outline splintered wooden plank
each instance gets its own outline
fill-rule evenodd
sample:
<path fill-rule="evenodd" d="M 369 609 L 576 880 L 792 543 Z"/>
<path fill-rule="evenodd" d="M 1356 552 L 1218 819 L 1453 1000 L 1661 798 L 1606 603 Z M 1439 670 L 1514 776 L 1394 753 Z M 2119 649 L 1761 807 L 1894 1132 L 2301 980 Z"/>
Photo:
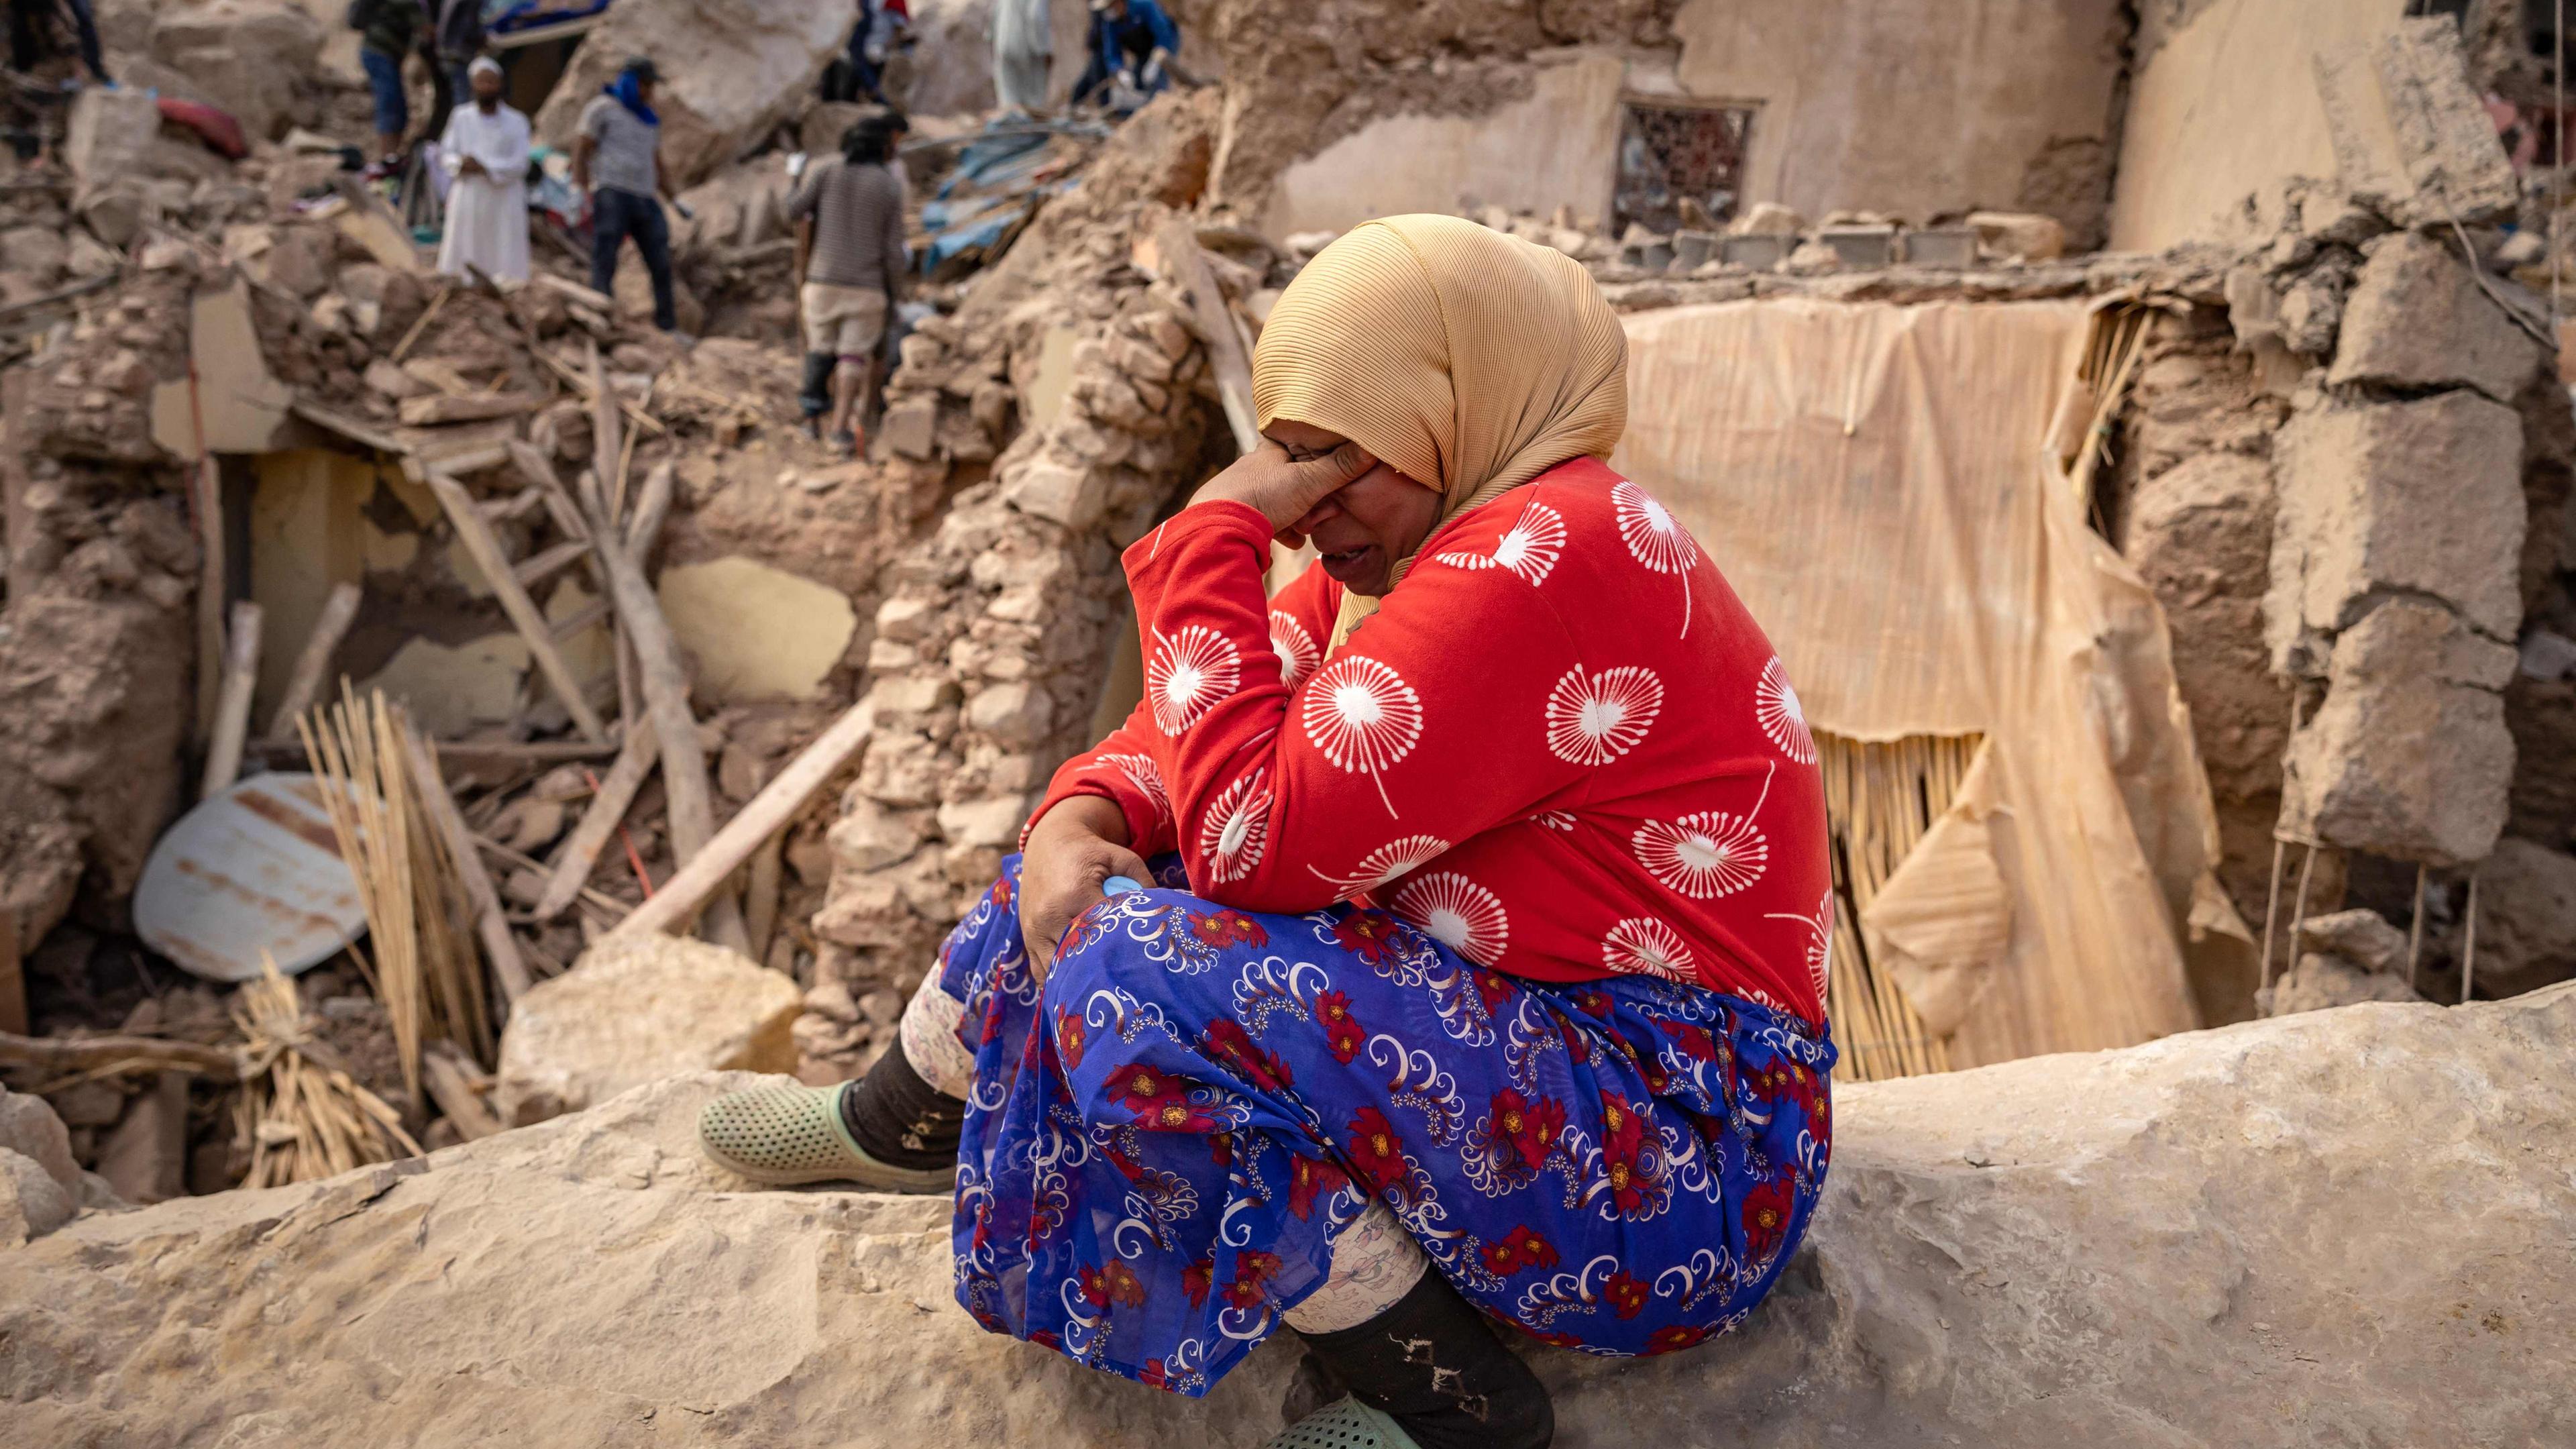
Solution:
<path fill-rule="evenodd" d="M 513 624 L 527 642 L 533 659 L 583 735 L 591 740 L 606 740 L 606 726 L 586 698 L 555 642 L 550 624 L 519 582 L 512 564 L 465 488 L 453 478 L 437 471 L 424 471 L 423 478 L 438 499 L 449 520 Z"/>

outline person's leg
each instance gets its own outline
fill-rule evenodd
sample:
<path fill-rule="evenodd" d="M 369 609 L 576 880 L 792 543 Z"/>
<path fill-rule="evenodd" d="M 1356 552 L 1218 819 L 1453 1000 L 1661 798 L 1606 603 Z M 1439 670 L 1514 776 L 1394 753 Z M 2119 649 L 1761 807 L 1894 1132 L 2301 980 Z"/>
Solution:
<path fill-rule="evenodd" d="M 627 193 L 605 186 L 596 189 L 593 196 L 591 288 L 604 296 L 613 296 L 614 278 L 619 256 L 629 225 L 630 212 L 627 203 Z"/>
<path fill-rule="evenodd" d="M 96 81 L 103 84 L 112 83 L 103 63 L 103 51 L 90 0 L 65 0 L 75 27 L 79 53 L 85 67 Z"/>
<path fill-rule="evenodd" d="M 654 302 L 654 325 L 663 332 L 677 331 L 677 322 L 668 223 L 658 199 L 646 197 L 635 199 L 635 219 L 633 230 L 651 282 Z"/>
<path fill-rule="evenodd" d="M 425 56 L 433 91 L 433 105 L 424 136 L 433 140 L 444 135 L 446 125 L 459 96 L 466 92 L 455 82 L 455 73 L 433 54 Z"/>
<path fill-rule="evenodd" d="M 1376 1203 L 1335 1242 L 1333 1270 L 1323 1287 L 1285 1315 L 1284 1322 L 1299 1335 L 1328 1387 L 1388 1417 L 1421 1449 L 1547 1449 L 1553 1434 L 1552 1404 L 1542 1383 L 1496 1337 L 1489 1322 L 1436 1272 L 1393 1213 Z M 1328 1408 L 1312 1420 L 1318 1426 L 1351 1416 Z"/>
<path fill-rule="evenodd" d="M 403 84 L 400 60 L 373 49 L 361 49 L 361 59 L 370 87 L 375 135 L 375 160 L 380 163 L 390 160 L 399 152 L 408 121 L 407 102 Z"/>

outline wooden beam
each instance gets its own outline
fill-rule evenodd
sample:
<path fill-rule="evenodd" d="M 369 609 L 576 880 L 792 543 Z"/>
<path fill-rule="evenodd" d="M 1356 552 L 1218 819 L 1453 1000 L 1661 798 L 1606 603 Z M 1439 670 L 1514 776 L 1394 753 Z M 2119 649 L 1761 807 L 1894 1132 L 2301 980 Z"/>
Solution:
<path fill-rule="evenodd" d="M 866 743 L 873 729 L 873 705 L 863 699 L 805 748 L 702 849 L 684 858 L 677 872 L 609 934 L 613 937 L 673 929 L 720 888 L 769 838 L 786 827 L 811 796 Z"/>
<path fill-rule="evenodd" d="M 600 856 L 659 759 L 659 743 L 650 718 L 629 722 L 625 744 L 591 801 L 555 855 L 551 873 L 531 913 L 538 920 L 550 920 L 570 906 L 588 880 Z"/>
<path fill-rule="evenodd" d="M 586 539 L 572 539 L 529 557 L 514 566 L 514 575 L 522 588 L 532 590 L 567 566 L 588 557 L 592 552 Z"/>
<path fill-rule="evenodd" d="M 433 426 L 522 416 L 534 410 L 542 399 L 526 395 L 488 393 L 463 396 L 436 394 L 403 400 L 398 409 L 399 420 L 406 426 Z"/>
<path fill-rule="evenodd" d="M 583 693 L 581 685 L 564 660 L 543 615 L 516 578 L 513 566 L 464 487 L 453 478 L 433 470 L 424 472 L 424 480 L 435 494 L 456 532 L 512 622 L 527 642 L 534 660 L 582 733 L 590 739 L 605 740 L 606 727 Z"/>
<path fill-rule="evenodd" d="M 624 527 L 627 544 L 640 563 L 648 564 L 671 505 L 675 488 L 675 469 L 668 460 L 654 466 L 648 473 L 640 490 L 635 509 Z"/>
<path fill-rule="evenodd" d="M 1251 453 L 1260 443 L 1252 405 L 1250 366 L 1214 274 L 1197 243 L 1192 225 L 1178 215 L 1167 221 L 1156 237 L 1157 263 L 1162 274 L 1180 284 L 1189 295 L 1197 331 L 1206 347 L 1222 404 L 1240 452 Z"/>
<path fill-rule="evenodd" d="M 0 1034 L 28 1032 L 30 1024 L 23 972 L 20 917 L 15 909 L 0 907 Z"/>
<path fill-rule="evenodd" d="M 588 538 L 588 526 L 575 502 L 544 453 L 532 444 L 522 440 L 512 440 L 508 445 L 509 457 L 515 468 L 541 491 L 547 511 L 566 538 Z"/>
<path fill-rule="evenodd" d="M 583 501 L 590 520 L 593 545 L 609 580 L 612 600 L 635 656 L 640 696 L 660 742 L 670 840 L 675 862 L 685 869 L 707 846 L 714 833 L 707 764 L 688 699 L 688 684 L 677 646 L 639 561 L 625 548 L 594 483 Z M 691 908 L 706 904 L 705 928 L 709 938 L 738 951 L 748 948 L 748 935 L 733 897 L 717 888 L 721 879 L 690 902 Z"/>
<path fill-rule="evenodd" d="M 0 1031 L 0 1061 L 50 1069 L 95 1071 L 121 1068 L 186 1071 L 230 1081 L 238 1077 L 238 1060 L 230 1050 L 188 1042 L 136 1036 L 34 1037 Z"/>
<path fill-rule="evenodd" d="M 476 850 L 475 839 L 449 793 L 434 756 L 415 730 L 405 727 L 402 732 L 407 763 L 435 830 L 444 842 L 476 918 L 476 929 L 505 999 L 514 1004 L 533 983 L 510 930 L 494 886 Z"/>
<path fill-rule="evenodd" d="M 623 518 L 624 466 L 626 454 L 622 451 L 618 397 L 608 381 L 599 349 L 595 340 L 589 346 L 589 380 L 592 391 L 594 436 L 592 453 L 594 470 L 599 472 L 607 520 L 612 526 Z"/>
<path fill-rule="evenodd" d="M 208 798 L 233 784 L 240 772 L 261 648 L 262 610 L 257 603 L 242 601 L 232 605 L 218 701 L 200 785 L 199 800 Z"/>
<path fill-rule="evenodd" d="M 274 744 L 296 742 L 296 720 L 312 706 L 336 651 L 352 624 L 363 597 L 359 584 L 339 583 L 330 592 L 271 716 L 264 738 Z"/>
<path fill-rule="evenodd" d="M 426 1044 L 423 1053 L 423 1079 L 427 1092 L 465 1140 L 471 1141 L 496 1134 L 504 1127 L 476 1089 L 475 1078 L 481 1075 L 466 1062 L 452 1043 L 437 1041 Z"/>

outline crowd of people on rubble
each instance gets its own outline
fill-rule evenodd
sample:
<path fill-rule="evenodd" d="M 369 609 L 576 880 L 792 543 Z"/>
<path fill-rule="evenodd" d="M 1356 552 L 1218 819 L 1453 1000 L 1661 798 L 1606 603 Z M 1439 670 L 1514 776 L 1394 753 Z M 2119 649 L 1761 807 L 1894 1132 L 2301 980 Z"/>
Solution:
<path fill-rule="evenodd" d="M 445 275 L 518 283 L 531 274 L 531 196 L 537 156 L 529 114 L 508 102 L 509 70 L 491 48 L 481 0 L 347 0 L 344 23 L 356 33 L 371 106 L 371 147 L 357 164 L 369 182 L 434 185 L 445 205 L 437 268 Z M 871 109 L 839 137 L 838 154 L 798 166 L 786 210 L 796 229 L 794 279 L 805 352 L 802 404 L 812 436 L 855 454 L 861 447 L 911 258 L 905 244 L 906 197 L 894 150 L 908 123 L 885 93 L 888 64 L 913 44 L 909 0 L 854 0 L 853 27 L 817 87 L 822 101 L 866 103 Z M 569 158 L 572 184 L 590 237 L 590 286 L 609 296 L 630 241 L 650 281 L 655 326 L 678 331 L 669 208 L 688 214 L 673 192 L 657 101 L 663 76 L 654 58 L 630 57 L 581 111 Z M 1173 85 L 1194 83 L 1178 64 L 1181 32 L 1158 0 L 1090 0 L 1085 65 L 1068 101 L 1122 118 Z M 998 106 L 1007 121 L 1047 115 L 1052 48 L 1049 0 L 998 0 L 993 19 L 993 71 Z M 9 0 L 12 66 L 28 72 L 64 49 L 76 51 L 93 84 L 111 85 L 91 0 Z M 429 80 L 426 122 L 415 128 L 415 93 L 406 71 L 417 57 Z"/>

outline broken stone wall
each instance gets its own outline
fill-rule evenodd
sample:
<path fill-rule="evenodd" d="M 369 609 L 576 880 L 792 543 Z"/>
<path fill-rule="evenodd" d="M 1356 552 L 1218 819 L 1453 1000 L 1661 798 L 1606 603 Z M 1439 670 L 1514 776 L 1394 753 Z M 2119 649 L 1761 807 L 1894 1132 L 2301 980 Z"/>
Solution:
<path fill-rule="evenodd" d="M 2174 671 L 2212 787 L 2221 833 L 2220 878 L 2241 918 L 2259 924 L 2264 917 L 2273 825 L 2279 813 L 2280 757 L 2289 724 L 2288 688 L 2272 671 L 2263 646 L 2262 610 L 2274 524 L 2273 436 L 2288 409 L 2285 402 L 2267 395 L 2218 307 L 2158 314 L 2151 322 L 2118 440 L 2118 474 L 2110 483 L 2113 541 L 2158 596 L 2171 634 Z M 2193 980 L 2203 1020 L 2218 1024 L 2251 1016 L 2255 979 Z"/>
<path fill-rule="evenodd" d="M 115 927 L 149 849 L 180 797 L 180 742 L 194 711 L 194 602 L 198 553 L 181 474 L 153 441 L 147 413 L 155 384 L 185 374 L 184 341 L 192 276 L 177 265 L 63 322 L 39 365 L 13 368 L 1 379 L 9 447 L 0 451 L 0 495 L 5 495 L 6 605 L 0 611 L 0 833 L 0 901 L 24 950 L 77 907 L 95 925 Z"/>
<path fill-rule="evenodd" d="M 1203 186 L 1216 115 L 1214 93 L 1161 100 L 1122 130 L 1077 192 L 1056 202 L 956 314 L 927 323 L 909 338 L 881 433 L 890 471 L 928 479 L 970 477 L 929 540 L 896 563 L 874 621 L 866 691 L 877 707 L 876 731 L 830 838 L 834 879 L 815 933 L 837 949 L 819 973 L 853 995 L 916 983 L 940 939 L 990 881 L 1054 767 L 1097 737 L 1093 726 L 1121 629 L 1132 629 L 1117 555 L 1232 451 L 1203 382 L 1204 361 L 1178 293 L 1130 264 L 1130 247 L 1162 207 L 1189 203 Z M 844 1058 L 861 1038 L 858 1022 L 807 1017 L 807 1059 Z"/>
<path fill-rule="evenodd" d="M 2036 210 L 2057 218 L 2079 249 L 2101 242 L 2126 19 L 2113 0 L 1982 0 L 1974 6 L 1829 4 L 1784 8 L 1731 0 L 1635 0 L 1576 6 L 1425 5 L 1391 12 L 1355 3 L 1290 5 L 1265 0 L 1225 7 L 1216 24 L 1230 89 L 1216 192 L 1280 236 L 1394 211 L 1504 208 L 1605 216 L 1618 163 L 1624 96 L 1687 104 L 1754 106 L 1740 205 L 1776 200 L 1810 215 L 1863 207 L 1922 221 L 1975 209 Z"/>

